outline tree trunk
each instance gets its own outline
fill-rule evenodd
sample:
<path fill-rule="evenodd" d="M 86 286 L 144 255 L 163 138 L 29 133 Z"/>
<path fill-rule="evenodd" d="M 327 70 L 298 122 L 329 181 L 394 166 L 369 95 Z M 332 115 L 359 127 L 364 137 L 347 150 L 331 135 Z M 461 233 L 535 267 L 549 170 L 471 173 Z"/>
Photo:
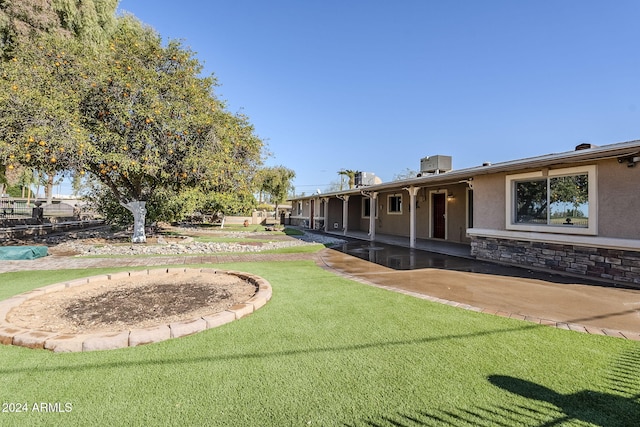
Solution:
<path fill-rule="evenodd" d="M 145 225 L 146 213 L 147 213 L 145 201 L 133 201 L 125 204 L 121 202 L 121 205 L 131 212 L 134 217 L 134 224 L 132 240 L 133 243 L 146 243 Z"/>
<path fill-rule="evenodd" d="M 53 198 L 54 178 L 55 177 L 52 173 L 47 175 L 47 180 L 45 190 L 45 195 L 47 200 L 47 204 L 51 204 Z"/>

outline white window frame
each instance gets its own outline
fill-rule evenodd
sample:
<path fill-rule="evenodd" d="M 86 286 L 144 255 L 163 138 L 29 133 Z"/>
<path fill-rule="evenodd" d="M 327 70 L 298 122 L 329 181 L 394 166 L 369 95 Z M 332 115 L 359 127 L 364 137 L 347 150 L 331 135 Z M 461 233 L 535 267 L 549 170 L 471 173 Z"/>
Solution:
<path fill-rule="evenodd" d="M 576 167 L 557 169 L 542 170 L 534 172 L 510 175 L 506 175 L 505 196 L 505 216 L 506 222 L 505 226 L 506 230 L 554 233 L 560 234 L 593 235 L 597 235 L 597 199 L 597 169 L 595 165 L 589 165 Z M 515 186 L 516 182 L 529 179 L 542 178 L 548 179 L 554 177 L 580 174 L 588 174 L 588 198 L 589 202 L 588 211 L 588 227 L 573 227 L 561 225 L 523 224 L 515 223 L 516 210 L 514 205 L 515 201 Z"/>
<path fill-rule="evenodd" d="M 387 214 L 390 215 L 402 215 L 403 211 L 402 194 L 391 194 L 387 196 Z M 391 198 L 398 198 L 399 200 L 399 210 L 397 211 L 392 211 L 391 208 Z"/>

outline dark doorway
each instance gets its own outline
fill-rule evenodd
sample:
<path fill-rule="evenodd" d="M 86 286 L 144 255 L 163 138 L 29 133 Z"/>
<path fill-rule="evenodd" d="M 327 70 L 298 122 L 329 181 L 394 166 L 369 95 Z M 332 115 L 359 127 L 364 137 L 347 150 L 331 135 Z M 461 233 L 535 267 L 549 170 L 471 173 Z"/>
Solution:
<path fill-rule="evenodd" d="M 432 237 L 434 238 L 445 239 L 446 220 L 445 216 L 446 202 L 446 197 L 445 193 L 434 193 L 432 197 L 433 215 L 433 228 Z"/>

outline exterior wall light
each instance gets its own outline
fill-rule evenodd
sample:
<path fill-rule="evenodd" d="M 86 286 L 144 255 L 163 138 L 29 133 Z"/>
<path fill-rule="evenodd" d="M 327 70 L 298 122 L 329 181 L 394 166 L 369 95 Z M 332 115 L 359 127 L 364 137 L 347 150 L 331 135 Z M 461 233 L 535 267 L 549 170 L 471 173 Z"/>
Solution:
<path fill-rule="evenodd" d="M 635 167 L 636 163 L 640 162 L 640 156 L 636 156 L 640 153 L 636 153 L 636 154 L 619 158 L 618 157 L 618 162 L 622 164 L 622 163 L 626 163 L 627 167 Z"/>

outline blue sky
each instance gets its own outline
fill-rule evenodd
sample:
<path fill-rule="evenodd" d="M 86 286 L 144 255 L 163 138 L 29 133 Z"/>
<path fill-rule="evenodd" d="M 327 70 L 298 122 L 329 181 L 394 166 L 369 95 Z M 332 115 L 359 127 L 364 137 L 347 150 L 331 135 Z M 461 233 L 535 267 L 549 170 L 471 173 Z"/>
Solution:
<path fill-rule="evenodd" d="M 205 65 L 205 74 L 215 74 L 221 84 L 216 93 L 228 103 L 229 111 L 246 113 L 271 153 L 266 165 L 283 165 L 295 171 L 296 193 L 311 193 L 337 181 L 340 168 L 372 172 L 386 182 L 409 169 L 418 170 L 421 157 L 439 154 L 452 156 L 454 169 L 572 150 L 578 143 L 608 144 L 640 138 L 640 42 L 637 26 L 640 21 L 640 1 L 594 1 L 586 0 L 484 1 L 374 0 L 238 0 L 228 1 L 122 0 L 119 7 L 156 29 L 166 39 L 181 39 Z"/>

